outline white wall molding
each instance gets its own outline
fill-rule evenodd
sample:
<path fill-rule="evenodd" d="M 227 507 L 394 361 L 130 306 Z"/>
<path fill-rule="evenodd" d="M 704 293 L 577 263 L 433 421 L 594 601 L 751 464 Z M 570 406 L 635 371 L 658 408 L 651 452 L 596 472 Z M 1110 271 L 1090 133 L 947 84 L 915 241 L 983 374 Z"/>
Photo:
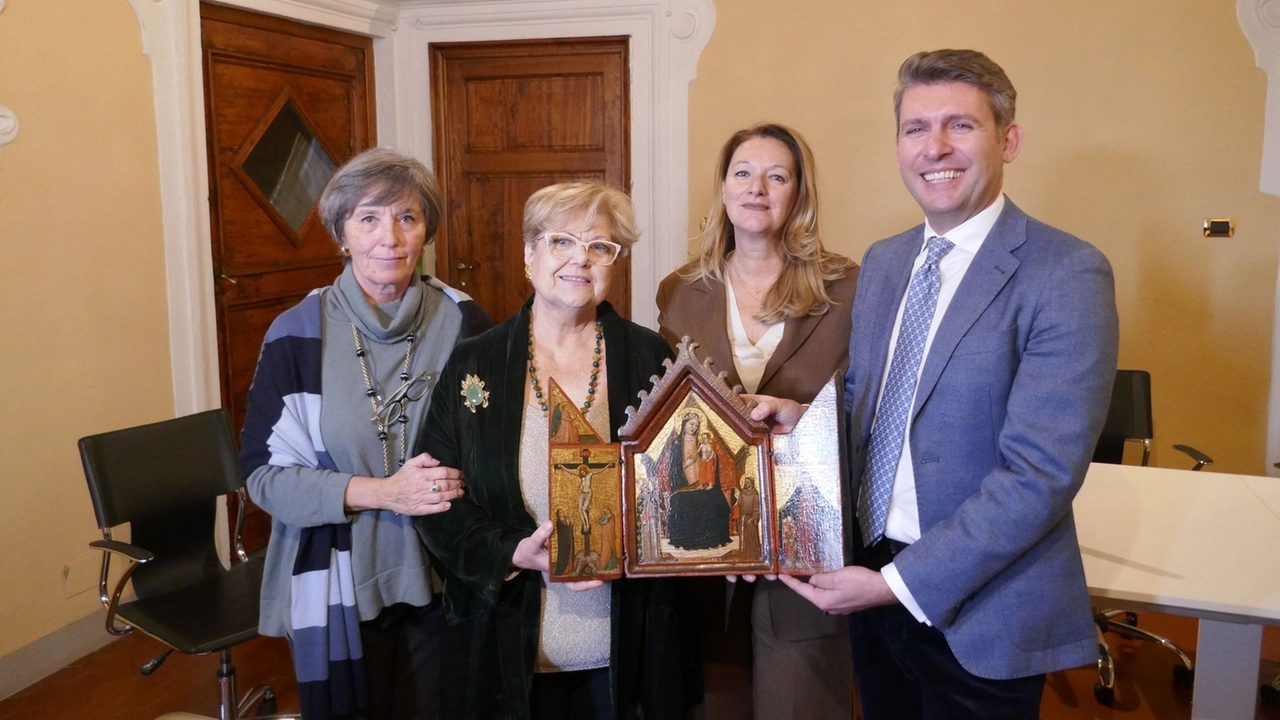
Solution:
<path fill-rule="evenodd" d="M 386 36 L 393 32 L 398 21 L 399 11 L 398 3 L 391 0 L 215 0 L 220 4 L 286 18 L 300 22 L 376 37 Z"/>
<path fill-rule="evenodd" d="M 1267 74 L 1267 89 L 1265 109 L 1263 150 L 1261 160 L 1260 191 L 1280 198 L 1280 0 L 1237 0 L 1237 19 L 1245 36 L 1255 53 L 1255 64 Z M 1273 322 L 1271 377 L 1269 396 L 1265 472 L 1270 475 L 1280 475 L 1280 471 L 1272 465 L 1280 459 L 1280 282 L 1277 283 L 1276 304 Z"/>
<path fill-rule="evenodd" d="M 503 0 L 491 2 L 409 2 L 403 4 L 401 28 L 397 42 L 398 120 L 401 148 L 429 162 L 432 155 L 432 120 L 429 87 L 429 47 L 431 43 L 625 35 L 630 37 L 630 118 L 632 195 L 645 239 L 632 250 L 632 316 L 637 322 L 656 328 L 656 308 L 653 301 L 659 280 L 686 260 L 688 217 L 688 86 L 696 75 L 697 61 L 714 28 L 715 12 L 711 0 L 635 0 L 625 3 L 602 0 Z"/>
<path fill-rule="evenodd" d="M 194 0 L 129 0 L 142 29 L 142 52 L 152 63 L 167 284 L 170 349 L 175 411 L 180 416 L 220 405 L 212 270 L 198 2 Z"/>

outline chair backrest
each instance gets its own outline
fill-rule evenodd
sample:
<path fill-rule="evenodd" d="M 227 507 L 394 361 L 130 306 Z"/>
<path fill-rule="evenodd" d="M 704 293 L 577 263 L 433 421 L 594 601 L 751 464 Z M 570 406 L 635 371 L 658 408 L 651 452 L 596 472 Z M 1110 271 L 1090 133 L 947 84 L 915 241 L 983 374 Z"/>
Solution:
<path fill-rule="evenodd" d="M 1149 441 L 1154 437 L 1151 404 L 1151 379 L 1148 371 L 1136 370 L 1117 370 L 1107 417 L 1093 457 L 1094 462 L 1119 464 L 1123 461 L 1124 445 L 1126 441 Z"/>
<path fill-rule="evenodd" d="M 241 486 L 234 435 L 226 409 L 216 409 L 170 420 L 86 437 L 79 441 L 80 453 L 98 524 L 104 531 L 126 522 L 131 523 L 131 543 L 155 554 L 155 559 L 138 567 L 133 576 L 134 592 L 141 598 L 194 584 L 222 571 L 216 550 L 214 530 L 217 503 L 223 495 L 234 492 Z"/>

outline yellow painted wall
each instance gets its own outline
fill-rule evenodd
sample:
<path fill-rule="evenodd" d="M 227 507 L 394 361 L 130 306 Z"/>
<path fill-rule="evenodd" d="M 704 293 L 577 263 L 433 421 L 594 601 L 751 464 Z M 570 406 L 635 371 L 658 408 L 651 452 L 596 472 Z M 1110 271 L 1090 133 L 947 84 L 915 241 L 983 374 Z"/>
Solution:
<path fill-rule="evenodd" d="M 735 129 L 768 119 L 794 125 L 813 145 L 819 170 L 824 238 L 829 248 L 859 258 L 872 242 L 920 223 L 924 219 L 901 183 L 895 161 L 892 97 L 898 65 L 915 50 L 973 46 L 1003 65 L 1019 92 L 1018 119 L 1025 130 L 1022 154 L 1006 171 L 1006 192 L 1026 212 L 1092 242 L 1110 258 L 1115 271 L 1122 332 L 1120 367 L 1148 369 L 1153 374 L 1156 453 L 1152 463 L 1167 467 L 1190 467 L 1172 443 L 1195 445 L 1217 459 L 1216 470 L 1263 474 L 1271 335 L 1280 235 L 1280 200 L 1258 192 L 1266 81 L 1236 20 L 1234 2 L 1071 0 L 1049 3 L 1002 0 L 960 4 L 940 0 L 894 3 L 865 0 L 718 0 L 716 26 L 690 90 L 690 235 L 706 212 L 718 148 Z M 1233 239 L 1205 239 L 1200 228 L 1206 217 L 1234 217 L 1238 232 Z"/>
<path fill-rule="evenodd" d="M 156 135 L 149 61 L 142 56 L 139 25 L 125 0 L 22 0 L 8 2 L 0 17 L 0 103 L 16 113 L 21 129 L 15 141 L 0 150 L 0 429 L 0 657 L 91 613 L 98 605 L 96 590 L 64 599 L 62 566 L 92 555 L 86 543 L 99 537 L 76 448 L 78 438 L 93 433 L 173 416 Z"/>

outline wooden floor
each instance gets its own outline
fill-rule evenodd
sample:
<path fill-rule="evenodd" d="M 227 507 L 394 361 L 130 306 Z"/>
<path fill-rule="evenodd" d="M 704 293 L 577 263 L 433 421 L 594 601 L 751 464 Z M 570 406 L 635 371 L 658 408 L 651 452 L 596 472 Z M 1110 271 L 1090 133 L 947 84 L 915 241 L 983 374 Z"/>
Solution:
<path fill-rule="evenodd" d="M 152 677 L 141 676 L 137 668 L 161 650 L 159 643 L 142 635 L 132 635 L 115 642 L 0 703 L 0 720 L 58 719 L 147 720 L 175 710 L 217 715 L 216 656 L 187 656 L 174 653 Z M 1171 720 L 1190 718 L 1191 690 L 1174 686 L 1171 675 L 1172 657 L 1156 646 L 1117 639 L 1112 644 L 1117 666 L 1117 699 L 1113 709 L 1100 706 L 1093 699 L 1094 670 L 1089 667 L 1050 675 L 1040 712 L 1042 720 L 1084 719 Z M 270 684 L 277 690 L 279 712 L 297 710 L 297 694 L 286 644 L 278 638 L 259 638 L 235 649 L 233 656 L 241 692 L 256 684 Z M 738 667 L 710 666 L 707 672 L 707 691 L 721 708 L 738 708 L 724 717 L 745 716 L 749 705 L 749 676 Z M 1191 619 L 1148 613 L 1141 616 L 1142 626 L 1169 636 L 1191 652 L 1195 647 L 1196 623 Z M 1280 628 L 1265 629 L 1259 679 L 1280 673 Z M 1260 704 L 1256 720 L 1280 720 L 1280 708 Z"/>

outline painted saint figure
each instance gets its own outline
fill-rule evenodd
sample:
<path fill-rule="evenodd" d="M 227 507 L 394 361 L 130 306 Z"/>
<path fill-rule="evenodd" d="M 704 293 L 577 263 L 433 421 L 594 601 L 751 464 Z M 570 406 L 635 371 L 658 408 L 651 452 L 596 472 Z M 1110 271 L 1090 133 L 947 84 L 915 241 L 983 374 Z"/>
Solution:
<path fill-rule="evenodd" d="M 707 446 L 712 456 L 710 460 L 701 461 L 699 450 L 699 436 L 702 420 L 698 412 L 688 412 L 681 418 L 681 429 L 674 434 L 659 461 L 659 468 L 666 471 L 669 490 L 668 537 L 674 547 L 689 550 L 711 549 L 730 543 L 730 508 L 724 491 L 736 485 L 736 464 L 718 439 L 707 434 Z M 705 481 L 700 472 L 707 472 Z"/>
<path fill-rule="evenodd" d="M 760 501 L 759 492 L 755 489 L 752 476 L 745 476 L 742 480 L 738 494 L 737 503 L 739 511 L 740 533 L 740 556 L 744 559 L 757 559 L 761 557 L 760 517 Z"/>
<path fill-rule="evenodd" d="M 615 546 L 616 520 L 609 508 L 605 508 L 596 521 L 600 528 L 599 547 L 599 555 L 602 571 L 610 571 L 618 568 L 619 562 Z"/>
<path fill-rule="evenodd" d="M 557 508 L 555 512 L 556 559 L 554 572 L 558 576 L 563 575 L 568 568 L 571 559 L 574 553 L 574 539 L 572 525 L 564 520 L 561 510 Z"/>
<path fill-rule="evenodd" d="M 641 558 L 646 561 L 655 561 L 661 558 L 659 540 L 662 529 L 661 520 L 665 515 L 661 500 L 662 496 L 658 491 L 655 481 L 650 477 L 644 485 L 644 490 L 641 496 L 638 509 L 641 531 Z"/>
<path fill-rule="evenodd" d="M 549 442 L 553 445 L 573 444 L 579 442 L 580 438 L 578 429 L 570 419 L 572 411 L 566 403 L 560 402 L 555 405 L 552 412 L 550 423 L 550 430 L 551 436 Z"/>

